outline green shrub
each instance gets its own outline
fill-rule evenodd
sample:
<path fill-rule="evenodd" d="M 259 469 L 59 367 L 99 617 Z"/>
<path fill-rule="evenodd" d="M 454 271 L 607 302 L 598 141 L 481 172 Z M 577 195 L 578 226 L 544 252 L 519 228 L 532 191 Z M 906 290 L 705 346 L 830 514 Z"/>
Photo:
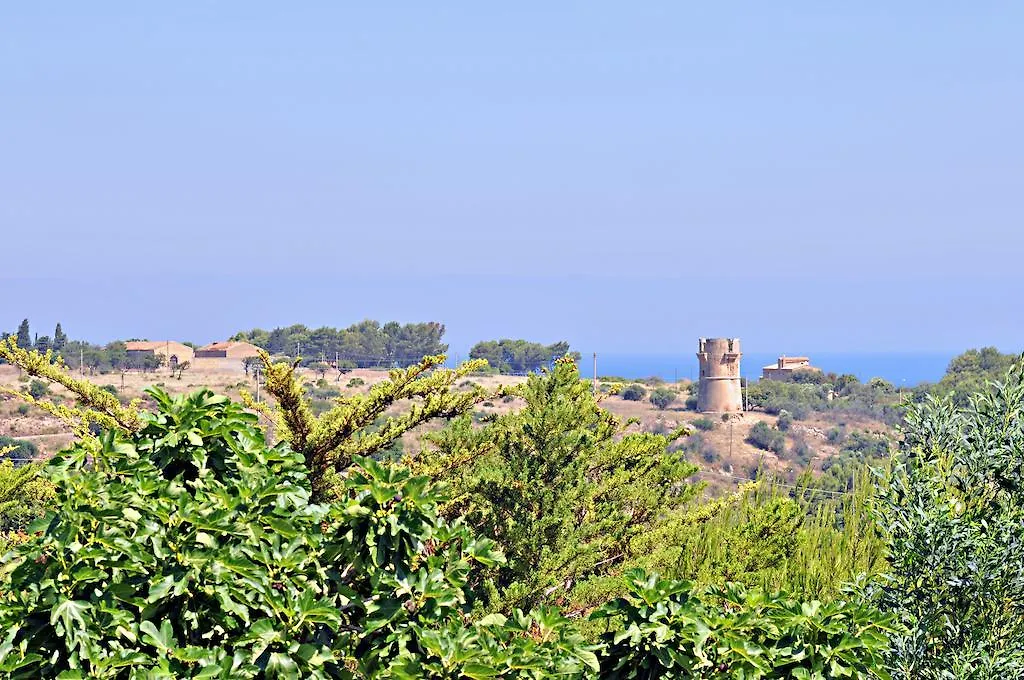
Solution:
<path fill-rule="evenodd" d="M 817 601 L 800 602 L 783 594 L 771 594 L 734 585 L 723 588 L 698 589 L 686 582 L 664 580 L 634 570 L 626 576 L 629 595 L 606 604 L 592 614 L 592 620 L 612 619 L 613 631 L 602 637 L 607 647 L 601 661 L 602 679 L 691 678 L 821 678 L 846 677 L 867 680 L 881 667 L 888 634 L 896 628 L 891 619 L 853 598 L 825 604 Z"/>
<path fill-rule="evenodd" d="M 778 413 L 777 424 L 778 430 L 785 432 L 791 429 L 794 418 L 792 414 L 788 411 L 783 409 Z"/>
<path fill-rule="evenodd" d="M 846 436 L 845 427 L 832 427 L 827 433 L 827 440 L 833 444 L 841 444 Z"/>
<path fill-rule="evenodd" d="M 31 441 L 18 439 L 10 437 L 4 435 L 0 435 L 0 450 L 13 446 L 13 450 L 3 456 L 7 458 L 29 459 L 34 458 L 38 455 L 38 450 L 35 444 Z"/>
<path fill-rule="evenodd" d="M 650 401 L 654 406 L 660 410 L 664 410 L 676 400 L 677 394 L 671 389 L 664 387 L 658 387 L 650 394 Z"/>
<path fill-rule="evenodd" d="M 704 431 L 710 431 L 715 429 L 717 425 L 713 419 L 706 417 L 701 417 L 691 421 L 691 424 L 699 430 Z"/>
<path fill-rule="evenodd" d="M 318 416 L 330 410 L 334 405 L 334 403 L 328 399 L 324 399 L 312 398 L 309 403 L 309 407 L 312 413 Z"/>
<path fill-rule="evenodd" d="M 39 476 L 40 468 L 39 463 L 15 465 L 11 460 L 0 460 L 0 535 L 15 532 L 24 532 L 30 523 L 45 512 L 53 498 L 53 486 Z M 0 558 L 7 551 L 0 550 Z M 0 448 L 6 445 L 0 440 Z"/>
<path fill-rule="evenodd" d="M 879 523 L 888 539 L 891 570 L 880 582 L 883 608 L 899 616 L 910 632 L 895 639 L 890 659 L 894 677 L 934 679 L 947 677 L 994 678 L 1024 678 L 1024 544 L 1021 540 L 1024 512 L 1024 365 L 1019 365 L 983 392 L 958 399 L 955 394 L 936 400 L 931 398 L 909 407 L 899 451 L 887 480 L 886 491 L 877 504 Z"/>
<path fill-rule="evenodd" d="M 813 456 L 813 451 L 808 444 L 803 438 L 799 438 L 794 443 L 792 450 L 792 454 L 795 460 L 804 466 L 809 464 Z"/>
<path fill-rule="evenodd" d="M 474 539 L 463 525 L 439 521 L 427 479 L 362 458 L 346 477 L 338 502 L 312 505 L 303 457 L 282 446 L 267 447 L 253 415 L 206 390 L 174 399 L 162 391 L 149 392 L 161 409 L 136 436 L 105 435 L 98 449 L 80 444 L 56 456 L 47 470 L 56 487 L 55 511 L 35 526 L 42 532 L 19 546 L 0 600 L 0 672 L 7 677 L 208 677 L 212 678 L 477 677 L 536 677 L 553 669 L 572 676 L 597 667 L 596 655 L 564 617 L 549 611 L 505 617 L 492 616 L 469 626 L 461 611 L 470 603 L 466 579 L 473 563 L 494 567 L 503 560 L 488 541 Z"/>
<path fill-rule="evenodd" d="M 16 410 L 18 414 L 24 416 L 29 413 L 31 408 L 29 404 L 23 403 L 17 406 Z"/>
<path fill-rule="evenodd" d="M 354 388 L 361 387 L 365 385 L 365 380 L 359 377 L 353 377 L 347 382 L 346 386 L 349 388 Z"/>
<path fill-rule="evenodd" d="M 623 399 L 629 401 L 642 401 L 648 393 L 645 387 L 637 383 L 633 383 L 624 388 L 620 394 Z"/>
<path fill-rule="evenodd" d="M 105 384 L 99 388 L 109 393 L 115 397 L 119 395 L 119 392 L 116 386 L 111 384 Z"/>
<path fill-rule="evenodd" d="M 49 388 L 47 383 L 37 379 L 33 379 L 30 383 L 28 389 L 28 394 L 36 399 L 40 399 L 49 393 Z"/>
<path fill-rule="evenodd" d="M 763 421 L 759 421 L 751 429 L 746 439 L 746 441 L 760 449 L 773 452 L 777 454 L 782 454 L 785 449 L 785 437 L 782 432 L 772 428 Z"/>

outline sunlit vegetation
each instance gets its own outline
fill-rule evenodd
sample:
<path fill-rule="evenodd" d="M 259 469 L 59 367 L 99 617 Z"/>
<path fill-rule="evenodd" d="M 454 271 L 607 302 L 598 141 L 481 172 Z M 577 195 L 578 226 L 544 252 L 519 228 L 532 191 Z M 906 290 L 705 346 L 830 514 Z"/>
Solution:
<path fill-rule="evenodd" d="M 1024 671 L 1024 555 L 1019 538 L 1024 509 L 1024 369 L 1016 368 L 964 398 L 958 390 L 899 401 L 899 393 L 880 383 L 863 386 L 901 417 L 899 433 L 885 437 L 837 427 L 826 434 L 844 470 L 788 484 L 766 477 L 712 499 L 704 495 L 692 442 L 713 433 L 715 422 L 655 434 L 609 414 L 569 358 L 512 389 L 487 390 L 467 379 L 483 362 L 446 369 L 440 356 L 428 357 L 354 393 L 303 381 L 293 364 L 262 357 L 268 401 L 235 403 L 206 389 L 173 396 L 156 387 L 147 392 L 148 410 L 70 375 L 12 337 L 0 345 L 0 355 L 26 373 L 17 396 L 69 424 L 79 439 L 44 467 L 0 465 L 0 516 L 4 520 L 0 623 L 0 671 L 5 677 L 412 678 L 871 678 L 1020 677 Z M 794 387 L 762 394 L 787 403 L 788 424 L 764 425 L 767 432 L 789 437 L 800 418 Z M 32 380 L 59 384 L 75 400 L 56 405 Z M 415 455 L 403 455 L 400 440 L 432 424 Z M 819 389 L 809 380 L 786 385 Z"/>

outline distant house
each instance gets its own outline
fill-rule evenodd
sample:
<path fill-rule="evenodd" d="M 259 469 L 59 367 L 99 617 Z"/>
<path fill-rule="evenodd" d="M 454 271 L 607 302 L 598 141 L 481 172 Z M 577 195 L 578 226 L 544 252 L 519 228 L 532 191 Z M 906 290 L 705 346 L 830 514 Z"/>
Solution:
<path fill-rule="evenodd" d="M 174 368 L 180 363 L 193 360 L 195 356 L 193 349 L 187 345 L 174 341 L 130 341 L 125 343 L 127 355 L 131 358 L 149 355 L 162 357 L 170 368 Z"/>
<path fill-rule="evenodd" d="M 762 379 L 773 380 L 786 380 L 792 377 L 797 370 L 811 370 L 818 371 L 818 368 L 811 366 L 809 357 L 791 357 L 783 356 L 778 359 L 776 364 L 763 367 L 762 372 Z"/>
<path fill-rule="evenodd" d="M 198 359 L 244 359 L 258 356 L 259 348 L 249 343 L 241 341 L 225 341 L 212 343 L 197 349 L 194 356 Z"/>

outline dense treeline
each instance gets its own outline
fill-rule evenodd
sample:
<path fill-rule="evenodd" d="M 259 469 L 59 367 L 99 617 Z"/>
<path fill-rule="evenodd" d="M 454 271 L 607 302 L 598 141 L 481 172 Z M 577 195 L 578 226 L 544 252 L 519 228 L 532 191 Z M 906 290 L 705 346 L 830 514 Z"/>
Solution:
<path fill-rule="evenodd" d="M 0 333 L 0 341 L 13 336 L 18 347 L 45 353 L 50 350 L 64 361 L 66 365 L 77 370 L 87 370 L 91 373 L 107 373 L 117 371 L 154 371 L 162 365 L 162 359 L 159 355 L 145 354 L 128 355 L 125 341 L 114 341 L 103 345 L 99 345 L 80 340 L 70 340 L 62 328 L 61 324 L 57 323 L 52 336 L 31 334 L 29 319 L 23 319 L 15 333 Z"/>
<path fill-rule="evenodd" d="M 470 351 L 470 358 L 486 360 L 490 368 L 502 374 L 522 374 L 539 370 L 544 367 L 552 367 L 555 361 L 570 354 L 570 347 L 568 342 L 561 341 L 549 345 L 545 345 L 520 339 L 504 339 L 496 341 L 482 341 L 473 346 Z M 571 354 L 578 361 L 579 352 Z"/>
<path fill-rule="evenodd" d="M 246 341 L 258 346 L 275 355 L 300 356 L 307 362 L 326 360 L 333 363 L 336 359 L 349 367 L 397 366 L 404 367 L 418 363 L 422 357 L 447 353 L 448 345 L 442 342 L 445 331 L 444 325 L 437 322 L 407 323 L 389 322 L 382 325 L 375 320 L 365 320 L 345 328 L 323 327 L 312 329 L 300 324 L 268 330 L 258 329 L 236 333 L 231 339 Z"/>

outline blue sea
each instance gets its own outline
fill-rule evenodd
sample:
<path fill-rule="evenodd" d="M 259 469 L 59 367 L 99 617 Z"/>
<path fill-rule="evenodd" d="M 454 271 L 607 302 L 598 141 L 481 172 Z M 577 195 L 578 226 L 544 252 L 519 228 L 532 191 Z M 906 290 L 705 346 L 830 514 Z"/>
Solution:
<path fill-rule="evenodd" d="M 855 374 L 862 382 L 875 377 L 881 377 L 898 386 L 912 386 L 927 382 L 936 382 L 941 379 L 955 353 L 808 353 L 811 364 L 827 372 Z M 598 352 L 598 375 L 619 376 L 627 378 L 643 378 L 656 376 L 667 380 L 692 379 L 699 373 L 695 354 L 636 355 L 630 354 L 603 354 Z M 744 353 L 741 360 L 741 374 L 750 379 L 760 378 L 762 367 L 777 362 L 778 354 Z M 593 372 L 592 352 L 584 352 L 580 367 L 582 375 L 589 377 Z"/>

